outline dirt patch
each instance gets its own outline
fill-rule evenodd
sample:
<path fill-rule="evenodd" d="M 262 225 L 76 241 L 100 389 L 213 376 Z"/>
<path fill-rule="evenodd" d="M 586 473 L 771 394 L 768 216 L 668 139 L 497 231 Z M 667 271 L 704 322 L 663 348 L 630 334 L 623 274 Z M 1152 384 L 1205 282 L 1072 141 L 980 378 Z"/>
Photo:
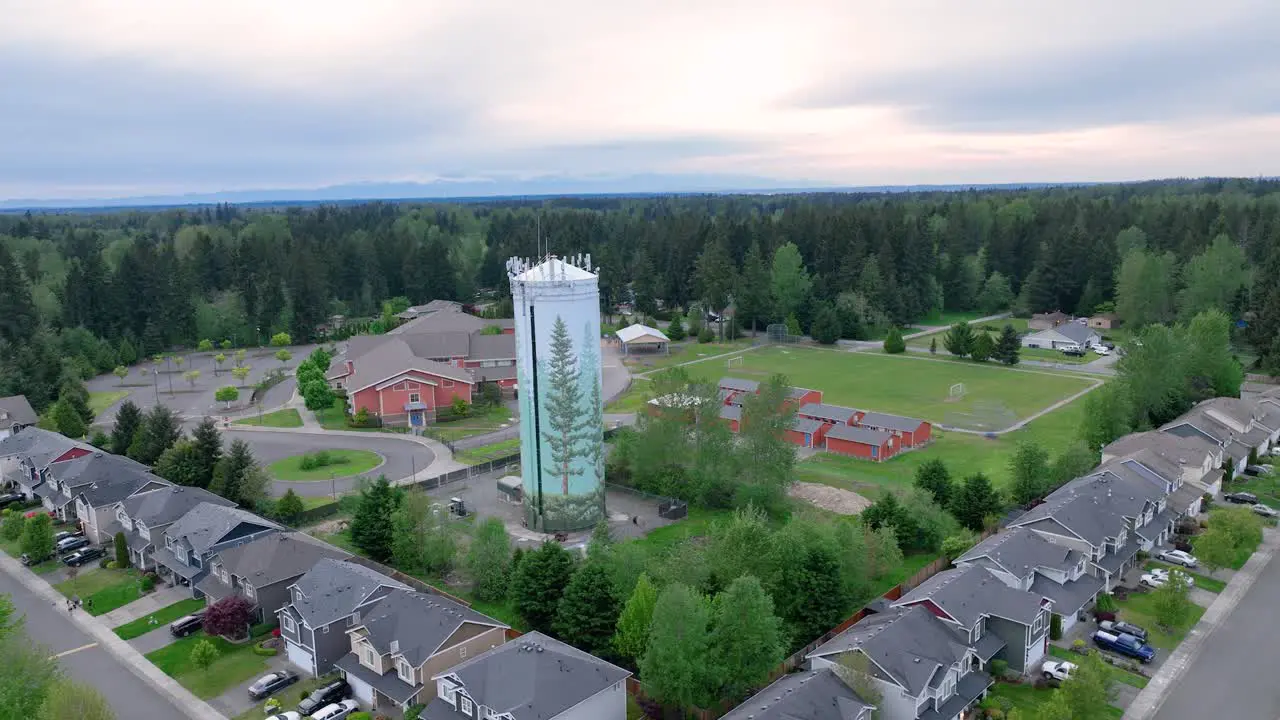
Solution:
<path fill-rule="evenodd" d="M 871 505 L 871 501 L 859 494 L 851 491 L 815 483 L 795 482 L 788 491 L 789 496 L 803 500 L 825 510 L 845 515 L 856 515 Z"/>

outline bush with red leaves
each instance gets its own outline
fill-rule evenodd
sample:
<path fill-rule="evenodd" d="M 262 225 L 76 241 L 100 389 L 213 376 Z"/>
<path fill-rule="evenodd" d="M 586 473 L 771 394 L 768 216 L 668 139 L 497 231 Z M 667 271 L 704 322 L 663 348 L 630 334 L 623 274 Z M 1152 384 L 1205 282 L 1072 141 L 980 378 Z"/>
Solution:
<path fill-rule="evenodd" d="M 240 595 L 230 595 L 209 606 L 205 613 L 203 621 L 205 632 L 211 635 L 219 635 L 231 638 L 242 638 L 247 636 L 252 614 L 252 604 Z"/>

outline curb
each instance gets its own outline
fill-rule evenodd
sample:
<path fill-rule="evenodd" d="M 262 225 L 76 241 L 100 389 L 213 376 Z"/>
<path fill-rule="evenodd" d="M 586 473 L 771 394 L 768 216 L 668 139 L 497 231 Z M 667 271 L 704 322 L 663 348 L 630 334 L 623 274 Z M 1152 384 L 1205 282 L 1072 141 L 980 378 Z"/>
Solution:
<path fill-rule="evenodd" d="M 175 680 L 162 672 L 97 619 L 81 611 L 70 613 L 70 620 L 88 634 L 102 647 L 135 675 L 155 689 L 190 720 L 227 720 L 224 715 L 183 687 Z M 64 600 L 63 596 L 29 570 L 7 555 L 0 553 L 0 570 L 17 580 L 24 586 L 55 606 Z"/>
<path fill-rule="evenodd" d="M 1208 608 L 1199 622 L 1134 700 L 1123 716 L 1123 720 L 1148 720 L 1154 717 L 1164 703 L 1176 682 L 1188 668 L 1199 653 L 1202 645 L 1226 619 L 1280 548 L 1280 531 L 1268 530 L 1264 532 L 1264 541 L 1258 550 L 1232 578 L 1227 587 Z"/>

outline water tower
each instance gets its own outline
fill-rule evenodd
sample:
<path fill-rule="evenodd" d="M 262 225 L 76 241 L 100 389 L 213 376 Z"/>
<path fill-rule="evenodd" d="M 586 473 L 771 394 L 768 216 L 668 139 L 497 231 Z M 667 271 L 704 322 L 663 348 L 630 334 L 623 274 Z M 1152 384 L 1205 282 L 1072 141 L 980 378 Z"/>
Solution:
<path fill-rule="evenodd" d="M 565 258 L 550 256 L 536 262 L 518 258 L 508 259 L 507 266 L 514 303 L 524 512 L 528 528 L 545 532 L 586 529 L 605 519 L 603 421 L 602 413 L 598 276 L 592 271 L 590 255 Z"/>

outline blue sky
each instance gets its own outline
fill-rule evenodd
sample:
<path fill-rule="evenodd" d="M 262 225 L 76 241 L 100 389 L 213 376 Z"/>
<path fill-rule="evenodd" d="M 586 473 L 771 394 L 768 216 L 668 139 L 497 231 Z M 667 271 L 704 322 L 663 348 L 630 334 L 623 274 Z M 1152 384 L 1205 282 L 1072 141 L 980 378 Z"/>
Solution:
<path fill-rule="evenodd" d="M 327 2 L 0 1 L 0 198 L 97 197 L 465 178 L 626 175 L 736 175 L 839 185 L 1114 180 L 1177 176 L 1277 174 L 1280 157 L 1280 2 L 1247 0 L 1079 0 L 1071 3 L 813 0 L 646 0 L 511 2 Z"/>

